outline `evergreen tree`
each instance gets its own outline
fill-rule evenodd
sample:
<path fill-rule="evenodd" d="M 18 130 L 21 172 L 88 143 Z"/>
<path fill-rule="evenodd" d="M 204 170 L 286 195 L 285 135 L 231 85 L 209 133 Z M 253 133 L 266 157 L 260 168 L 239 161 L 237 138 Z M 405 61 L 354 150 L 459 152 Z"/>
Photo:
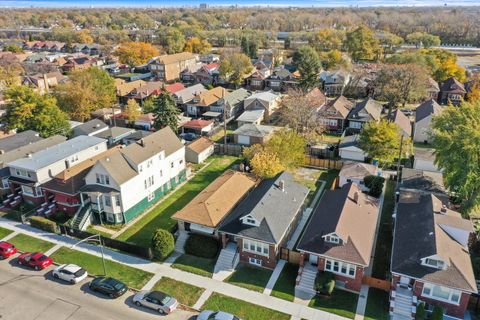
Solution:
<path fill-rule="evenodd" d="M 177 132 L 178 128 L 178 117 L 181 112 L 177 107 L 174 99 L 166 90 L 162 90 L 161 94 L 154 100 L 154 107 L 153 111 L 154 115 L 154 128 L 160 129 L 169 125 L 173 132 Z"/>
<path fill-rule="evenodd" d="M 302 46 L 294 53 L 293 58 L 293 63 L 298 70 L 300 74 L 300 78 L 299 82 L 301 87 L 307 90 L 313 88 L 317 86 L 319 82 L 319 72 L 321 68 L 321 62 L 318 53 L 312 47 L 308 46 Z"/>

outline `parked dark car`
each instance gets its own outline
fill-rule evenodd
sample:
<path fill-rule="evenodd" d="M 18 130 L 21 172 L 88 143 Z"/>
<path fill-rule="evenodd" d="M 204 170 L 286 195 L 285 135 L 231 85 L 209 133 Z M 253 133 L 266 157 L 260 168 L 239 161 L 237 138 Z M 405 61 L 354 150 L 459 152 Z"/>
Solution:
<path fill-rule="evenodd" d="M 91 281 L 89 285 L 91 290 L 99 292 L 112 298 L 116 298 L 122 295 L 128 291 L 128 287 L 122 282 L 113 278 L 109 277 L 98 277 Z"/>

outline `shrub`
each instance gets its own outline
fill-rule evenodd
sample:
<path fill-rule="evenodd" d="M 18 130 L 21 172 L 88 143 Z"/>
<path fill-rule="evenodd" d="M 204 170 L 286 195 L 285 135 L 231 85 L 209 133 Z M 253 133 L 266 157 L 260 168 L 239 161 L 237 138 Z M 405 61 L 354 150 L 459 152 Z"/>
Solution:
<path fill-rule="evenodd" d="M 315 289 L 321 293 L 331 295 L 335 287 L 335 277 L 333 273 L 327 272 L 321 272 L 317 274 L 315 281 Z"/>
<path fill-rule="evenodd" d="M 444 317 L 444 309 L 442 306 L 436 305 L 435 305 L 432 312 L 430 319 L 431 320 L 442 320 Z"/>
<path fill-rule="evenodd" d="M 157 229 L 154 234 L 152 238 L 152 249 L 154 257 L 158 259 L 162 260 L 169 256 L 173 252 L 174 248 L 174 238 L 172 234 L 168 231 L 163 229 Z"/>
<path fill-rule="evenodd" d="M 419 302 L 421 303 L 417 304 L 416 313 L 415 319 L 418 320 L 424 320 L 425 318 L 426 313 L 425 312 L 425 303 L 423 302 Z"/>
<path fill-rule="evenodd" d="M 382 176 L 369 175 L 364 178 L 364 182 L 365 186 L 369 188 L 369 195 L 373 196 L 378 198 L 381 194 L 383 189 L 385 178 L 381 177 Z"/>
<path fill-rule="evenodd" d="M 187 240 L 184 247 L 185 253 L 196 256 L 205 258 L 209 258 L 211 259 L 216 257 L 218 253 L 220 245 L 218 241 L 214 238 L 206 236 L 195 234 L 191 234 Z"/>
<path fill-rule="evenodd" d="M 42 230 L 53 233 L 57 233 L 58 229 L 57 225 L 55 222 L 45 218 L 37 216 L 34 216 L 30 218 L 30 222 L 31 226 L 35 227 Z"/>

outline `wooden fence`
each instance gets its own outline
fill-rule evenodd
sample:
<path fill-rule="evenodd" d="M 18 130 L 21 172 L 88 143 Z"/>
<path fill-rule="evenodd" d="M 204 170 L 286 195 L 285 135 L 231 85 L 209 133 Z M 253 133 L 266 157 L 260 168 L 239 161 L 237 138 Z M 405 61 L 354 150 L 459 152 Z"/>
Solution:
<path fill-rule="evenodd" d="M 327 169 L 334 169 L 339 170 L 341 169 L 343 165 L 343 161 L 341 160 L 326 159 L 322 159 L 318 158 L 307 155 L 305 157 L 305 165 L 315 167 Z"/>
<path fill-rule="evenodd" d="M 244 146 L 235 144 L 230 144 L 224 145 L 226 144 L 215 143 L 214 148 L 214 149 L 215 154 L 226 155 L 239 156 L 243 153 Z"/>
<path fill-rule="evenodd" d="M 383 290 L 389 292 L 390 292 L 390 287 L 391 285 L 389 281 L 385 280 L 383 280 L 367 276 L 364 276 L 362 279 L 362 283 L 371 287 Z"/>
<path fill-rule="evenodd" d="M 280 253 L 280 258 L 289 262 L 290 263 L 298 265 L 300 264 L 300 259 L 301 255 L 300 252 L 287 249 L 287 248 L 282 247 Z"/>

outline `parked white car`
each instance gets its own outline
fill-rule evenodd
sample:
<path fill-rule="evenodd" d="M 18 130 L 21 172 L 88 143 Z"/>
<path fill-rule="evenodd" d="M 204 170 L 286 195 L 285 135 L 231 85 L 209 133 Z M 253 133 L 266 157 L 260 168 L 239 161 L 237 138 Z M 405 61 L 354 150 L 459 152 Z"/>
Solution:
<path fill-rule="evenodd" d="M 64 264 L 60 266 L 53 270 L 52 274 L 53 274 L 54 278 L 60 279 L 71 283 L 74 284 L 78 283 L 85 279 L 88 275 L 87 271 L 76 265 L 72 264 Z"/>
<path fill-rule="evenodd" d="M 203 310 L 196 318 L 196 320 L 239 320 L 241 319 L 229 313 L 223 312 L 224 311 L 219 311 Z"/>
<path fill-rule="evenodd" d="M 176 310 L 179 304 L 176 299 L 162 292 L 158 291 L 147 291 L 143 290 L 145 291 L 141 291 L 134 295 L 133 300 L 136 306 L 141 306 L 149 308 L 157 311 L 161 314 L 169 314 Z"/>

